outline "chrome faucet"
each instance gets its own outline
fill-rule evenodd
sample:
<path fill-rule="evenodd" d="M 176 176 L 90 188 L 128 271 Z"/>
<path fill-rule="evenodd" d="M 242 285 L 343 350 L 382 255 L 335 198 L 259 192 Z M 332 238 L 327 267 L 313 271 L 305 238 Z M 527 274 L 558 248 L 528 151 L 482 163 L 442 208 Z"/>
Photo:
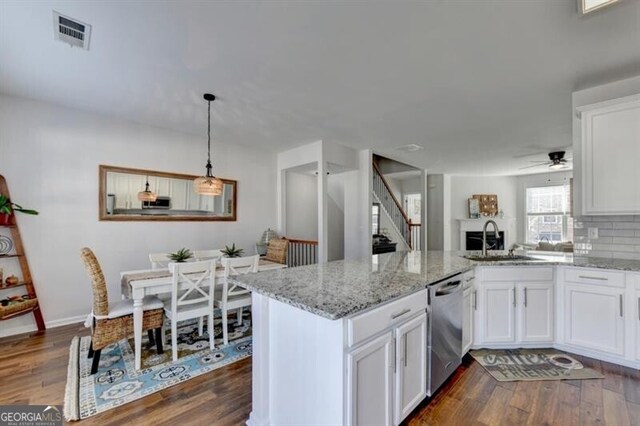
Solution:
<path fill-rule="evenodd" d="M 482 250 L 482 256 L 486 256 L 487 254 L 487 244 L 486 240 L 487 234 L 487 228 L 489 224 L 492 224 L 493 226 L 496 237 L 496 240 L 499 240 L 500 236 L 498 226 L 496 222 L 492 220 L 487 220 L 487 221 L 484 225 L 483 229 Z"/>

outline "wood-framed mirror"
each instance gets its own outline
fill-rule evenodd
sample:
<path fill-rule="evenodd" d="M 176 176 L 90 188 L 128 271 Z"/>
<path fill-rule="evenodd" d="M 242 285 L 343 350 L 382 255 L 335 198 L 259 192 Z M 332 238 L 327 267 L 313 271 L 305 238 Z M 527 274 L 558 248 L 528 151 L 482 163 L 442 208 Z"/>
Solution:
<path fill-rule="evenodd" d="M 193 181 L 198 176 L 183 174 L 101 165 L 99 165 L 99 220 L 104 221 L 237 221 L 237 181 L 221 178 L 224 184 L 222 194 L 218 196 L 197 195 L 193 187 Z M 156 194 L 156 201 L 139 201 L 138 193 L 145 190 L 146 181 L 149 183 L 149 190 Z"/>

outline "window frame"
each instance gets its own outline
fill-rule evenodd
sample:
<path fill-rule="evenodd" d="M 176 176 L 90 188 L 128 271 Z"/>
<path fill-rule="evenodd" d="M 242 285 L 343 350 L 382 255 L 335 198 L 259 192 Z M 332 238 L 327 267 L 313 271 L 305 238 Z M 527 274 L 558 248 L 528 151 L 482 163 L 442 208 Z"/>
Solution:
<path fill-rule="evenodd" d="M 524 200 L 524 239 L 526 243 L 536 244 L 545 240 L 531 241 L 529 239 L 529 217 L 543 217 L 544 222 L 544 216 L 558 216 L 562 219 L 561 236 L 561 241 L 569 241 L 568 237 L 569 219 L 572 215 L 572 208 L 571 204 L 572 200 L 571 187 L 571 183 L 555 181 L 557 182 L 548 182 L 544 184 L 529 184 L 524 187 L 523 202 Z M 565 195 L 566 197 L 564 204 L 565 211 L 555 211 L 536 213 L 530 213 L 528 203 L 528 190 L 538 188 L 548 188 L 550 187 L 568 187 L 569 193 Z M 550 239 L 549 243 L 554 243 Z"/>

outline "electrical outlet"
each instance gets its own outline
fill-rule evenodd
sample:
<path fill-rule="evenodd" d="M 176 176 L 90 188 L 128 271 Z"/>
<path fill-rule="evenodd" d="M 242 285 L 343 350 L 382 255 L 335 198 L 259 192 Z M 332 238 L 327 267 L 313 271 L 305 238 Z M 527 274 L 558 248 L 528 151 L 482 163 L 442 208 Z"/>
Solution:
<path fill-rule="evenodd" d="M 588 235 L 589 239 L 598 239 L 598 228 L 590 228 L 592 227 L 588 228 Z"/>

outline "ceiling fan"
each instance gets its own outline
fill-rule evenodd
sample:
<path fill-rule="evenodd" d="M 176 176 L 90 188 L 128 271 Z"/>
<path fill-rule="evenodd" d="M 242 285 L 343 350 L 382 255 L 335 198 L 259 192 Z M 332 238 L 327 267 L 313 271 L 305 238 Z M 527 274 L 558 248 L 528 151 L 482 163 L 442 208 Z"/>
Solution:
<path fill-rule="evenodd" d="M 537 164 L 519 168 L 520 170 L 525 169 L 547 165 L 552 170 L 559 170 L 567 168 L 567 162 L 571 160 L 570 158 L 566 159 L 564 158 L 565 154 L 565 151 L 556 151 L 548 153 L 549 159 L 548 161 L 530 161 Z"/>

